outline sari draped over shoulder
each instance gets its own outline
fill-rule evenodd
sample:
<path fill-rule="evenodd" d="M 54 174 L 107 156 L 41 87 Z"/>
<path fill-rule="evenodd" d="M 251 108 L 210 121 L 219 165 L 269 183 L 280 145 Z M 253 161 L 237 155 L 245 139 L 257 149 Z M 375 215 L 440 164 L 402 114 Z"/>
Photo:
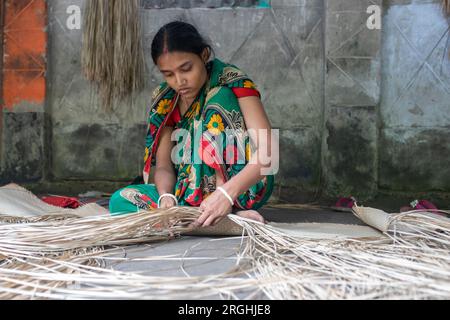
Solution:
<path fill-rule="evenodd" d="M 216 59 L 207 64 L 208 80 L 184 115 L 181 115 L 177 106 L 179 97 L 166 83 L 162 83 L 153 93 L 152 102 L 147 115 L 147 132 L 143 174 L 145 185 L 130 186 L 118 191 L 111 200 L 120 197 L 132 203 L 129 208 L 145 209 L 156 208 L 159 195 L 154 185 L 149 183 L 150 170 L 154 164 L 162 128 L 169 126 L 174 127 L 175 147 L 172 157 L 176 179 L 174 193 L 180 206 L 199 206 L 216 188 L 216 173 L 221 175 L 222 180 L 226 182 L 241 171 L 252 159 L 252 142 L 247 133 L 245 122 L 237 98 L 254 95 L 259 96 L 256 86 L 248 76 L 235 66 Z M 274 177 L 269 174 L 238 197 L 234 204 L 236 209 L 258 209 L 266 203 L 273 191 Z M 118 212 L 127 211 L 126 206 L 121 205 L 113 206 L 109 210 Z"/>

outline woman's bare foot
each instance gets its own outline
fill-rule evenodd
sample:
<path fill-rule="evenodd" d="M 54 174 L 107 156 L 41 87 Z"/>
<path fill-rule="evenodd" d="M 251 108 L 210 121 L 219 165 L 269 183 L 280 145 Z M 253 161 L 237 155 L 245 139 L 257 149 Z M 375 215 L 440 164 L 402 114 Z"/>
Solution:
<path fill-rule="evenodd" d="M 240 211 L 236 212 L 237 215 L 244 218 L 254 220 L 258 222 L 265 223 L 267 223 L 263 216 L 260 215 L 257 211 L 253 210 L 246 210 L 244 211 Z"/>

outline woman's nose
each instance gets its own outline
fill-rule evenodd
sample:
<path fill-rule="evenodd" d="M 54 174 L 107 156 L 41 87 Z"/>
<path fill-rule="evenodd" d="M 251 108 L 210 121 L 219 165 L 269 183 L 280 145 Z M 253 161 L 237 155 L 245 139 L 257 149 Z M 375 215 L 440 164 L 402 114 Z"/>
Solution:
<path fill-rule="evenodd" d="M 185 84 L 186 81 L 185 80 L 181 75 L 177 75 L 176 77 L 177 81 L 177 85 L 181 87 L 181 86 Z"/>

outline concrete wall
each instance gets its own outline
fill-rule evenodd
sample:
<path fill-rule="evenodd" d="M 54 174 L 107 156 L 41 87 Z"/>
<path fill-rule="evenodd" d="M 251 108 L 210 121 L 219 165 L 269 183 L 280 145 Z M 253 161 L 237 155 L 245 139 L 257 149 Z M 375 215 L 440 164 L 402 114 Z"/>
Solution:
<path fill-rule="evenodd" d="M 0 119 L 0 182 L 6 182 L 12 180 L 19 182 L 38 181 L 44 177 L 45 166 L 48 162 L 45 158 L 46 125 L 48 118 L 45 113 L 46 103 L 45 99 L 46 93 L 47 34 L 46 30 L 47 24 L 46 4 L 45 0 L 26 1 L 15 1 L 7 0 L 2 3 L 4 23 L 0 27 L 0 32 L 3 32 L 3 61 L 1 70 L 2 74 L 2 84 L 0 88 L 0 110 L 1 114 Z"/>
<path fill-rule="evenodd" d="M 440 1 L 387 1 L 385 11 L 385 17 L 383 49 L 383 76 L 380 113 L 381 120 L 379 158 L 379 186 L 386 189 L 410 191 L 415 190 L 425 190 L 450 191 L 450 41 L 449 24 L 442 16 L 440 9 Z"/>
<path fill-rule="evenodd" d="M 167 22 L 178 19 L 193 23 L 211 42 L 219 58 L 237 64 L 254 79 L 262 92 L 263 102 L 274 127 L 281 130 L 281 165 L 274 197 L 289 200 L 309 200 L 321 191 L 330 196 L 353 194 L 362 197 L 371 197 L 379 190 L 432 191 L 450 191 L 450 173 L 448 157 L 450 152 L 450 92 L 449 25 L 440 10 L 440 1 L 322 0 L 272 0 L 270 8 L 257 7 L 250 1 L 242 1 L 242 7 L 229 8 L 229 1 L 224 1 L 213 9 L 204 8 L 206 1 L 192 1 L 198 5 L 188 8 L 141 9 L 145 50 L 149 54 L 151 41 L 158 28 Z M 151 60 L 150 54 L 146 55 L 147 72 L 146 89 L 128 101 L 115 106 L 113 112 L 105 112 L 101 107 L 94 89 L 82 76 L 80 69 L 81 30 L 68 30 L 66 26 L 68 5 L 84 6 L 84 0 L 48 0 L 48 50 L 47 91 L 44 116 L 36 121 L 46 125 L 46 133 L 40 128 L 28 133 L 18 130 L 19 123 L 35 121 L 31 119 L 16 120 L 14 116 L 4 118 L 3 139 L 8 152 L 3 151 L 3 163 L 16 163 L 17 171 L 3 168 L 1 181 L 26 177 L 27 167 L 41 157 L 44 164 L 37 168 L 49 179 L 56 181 L 80 180 L 105 181 L 128 181 L 141 173 L 145 128 L 145 113 L 151 91 L 162 79 Z M 44 145 L 31 159 L 16 157 L 23 152 L 13 141 L 13 136 L 20 141 L 41 139 Z M 367 27 L 367 7 L 375 4 L 383 8 L 383 28 L 371 30 Z"/>
<path fill-rule="evenodd" d="M 367 24 L 368 17 L 367 8 L 372 5 L 378 5 L 381 9 L 381 1 L 365 0 L 348 0 L 342 1 L 333 0 L 326 1 L 327 5 L 325 12 L 326 20 L 326 66 L 325 103 L 325 123 L 323 143 L 323 152 L 324 186 L 328 194 L 335 196 L 346 194 L 357 194 L 361 197 L 367 197 L 377 191 L 377 115 L 379 106 L 381 74 L 381 29 L 368 29 Z"/>

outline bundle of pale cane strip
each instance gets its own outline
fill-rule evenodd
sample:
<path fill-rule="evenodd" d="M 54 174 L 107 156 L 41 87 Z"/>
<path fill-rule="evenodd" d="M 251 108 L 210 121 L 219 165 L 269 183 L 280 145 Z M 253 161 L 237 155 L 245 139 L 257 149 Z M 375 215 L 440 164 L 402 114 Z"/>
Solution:
<path fill-rule="evenodd" d="M 374 219 L 382 227 L 381 221 L 385 221 L 386 239 L 309 240 L 304 240 L 288 237 L 269 227 L 256 224 L 243 223 L 246 232 L 252 236 L 241 254 L 253 258 L 248 260 L 255 278 L 260 280 L 264 291 L 269 298 L 276 299 L 444 299 L 450 298 L 450 219 L 426 212 L 417 211 L 393 215 L 389 215 L 377 209 L 356 207 L 355 211 L 366 218 Z"/>
<path fill-rule="evenodd" d="M 95 254 L 83 252 L 81 247 L 92 248 L 99 245 L 133 243 L 133 236 L 137 243 L 149 239 L 166 240 L 177 232 L 182 232 L 198 213 L 190 212 L 185 216 L 175 210 L 166 212 L 161 225 L 155 220 L 148 220 L 156 229 L 145 227 L 141 215 L 126 216 L 120 222 L 112 217 L 106 218 L 95 227 L 83 226 L 82 220 L 91 225 L 92 220 L 82 218 L 63 231 L 73 233 L 67 241 L 54 230 L 41 229 L 39 233 L 32 230 L 28 235 L 24 224 L 16 247 L 8 240 L 8 230 L 0 228 L 0 255 L 4 256 L 4 263 L 0 267 L 0 298 L 23 297 L 69 299 L 111 298 L 116 299 L 196 299 L 214 296 L 237 297 L 237 293 L 247 289 L 252 298 L 262 292 L 266 298 L 275 299 L 423 299 L 431 298 L 450 299 L 450 266 L 449 249 L 450 219 L 423 212 L 414 212 L 383 216 L 384 212 L 369 208 L 355 207 L 355 213 L 360 216 L 382 215 L 381 221 L 386 221 L 381 229 L 389 236 L 384 238 L 327 240 L 301 239 L 288 236 L 278 229 L 234 216 L 229 217 L 242 227 L 246 234 L 239 253 L 240 263 L 237 268 L 221 275 L 200 277 L 176 278 L 146 276 L 142 274 L 118 272 L 101 267 L 100 260 L 111 253 L 100 247 Z M 43 225 L 54 224 L 67 224 L 67 220 L 55 222 L 44 222 Z M 31 233 L 36 237 L 40 232 L 41 236 L 33 245 Z M 123 222 L 130 228 L 121 228 Z M 111 236 L 118 229 L 117 237 Z M 10 236 L 13 229 L 8 229 Z M 69 245 L 64 242 L 77 243 Z"/>
<path fill-rule="evenodd" d="M 371 208 L 367 208 L 355 206 L 353 209 L 356 216 L 369 225 L 383 232 L 396 243 L 409 244 L 412 246 L 418 246 L 420 242 L 436 248 L 447 249 L 450 247 L 450 215 L 448 211 L 440 210 L 417 210 L 396 214 L 390 215 L 380 210 Z"/>
<path fill-rule="evenodd" d="M 30 220 L 36 222 L 15 224 L 8 223 L 0 225 L 0 246 L 3 248 L 23 250 L 31 255 L 35 252 L 39 254 L 101 246 L 136 244 L 143 242 L 162 241 L 170 239 L 184 231 L 192 231 L 190 224 L 196 220 L 199 214 L 198 209 L 177 207 L 166 210 L 158 210 L 114 217 L 109 215 L 82 217 L 69 216 L 65 218 L 61 215 L 53 216 L 51 220 L 47 217 L 42 221 L 35 217 Z"/>
<path fill-rule="evenodd" d="M 190 296 L 200 298 L 220 293 L 232 295 L 232 289 L 254 285 L 254 280 L 248 279 L 242 283 L 241 279 L 213 277 L 182 279 L 169 278 L 165 289 L 164 279 L 160 277 L 145 277 L 139 274 L 118 272 L 102 268 L 102 260 L 110 255 L 117 254 L 117 250 L 107 249 L 112 246 L 120 246 L 143 243 L 166 241 L 182 233 L 199 234 L 223 233 L 220 228 L 229 229 L 229 221 L 209 230 L 195 232 L 189 225 L 199 217 L 199 211 L 195 208 L 177 208 L 160 210 L 116 217 L 108 216 L 68 217 L 64 219 L 39 221 L 36 217 L 31 218 L 32 222 L 16 224 L 4 223 L 0 225 L 0 299 L 25 298 L 105 298 L 149 298 L 144 292 L 151 292 L 151 298 L 167 297 L 168 291 L 173 293 L 169 297 L 180 298 L 180 293 L 189 292 Z M 85 291 L 66 287 L 80 282 L 89 288 Z M 192 287 L 189 291 L 177 290 L 180 286 Z"/>

